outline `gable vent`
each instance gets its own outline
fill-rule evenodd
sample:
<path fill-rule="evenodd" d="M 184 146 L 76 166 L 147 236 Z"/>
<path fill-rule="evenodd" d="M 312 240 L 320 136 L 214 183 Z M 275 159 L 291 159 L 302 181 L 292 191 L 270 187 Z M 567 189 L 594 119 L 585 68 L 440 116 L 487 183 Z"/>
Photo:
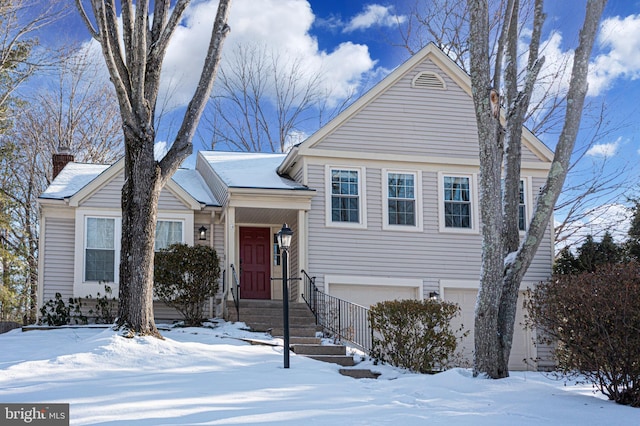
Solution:
<path fill-rule="evenodd" d="M 412 87 L 416 88 L 435 89 L 446 90 L 446 85 L 444 81 L 441 76 L 433 72 L 422 72 L 417 74 L 412 81 Z"/>

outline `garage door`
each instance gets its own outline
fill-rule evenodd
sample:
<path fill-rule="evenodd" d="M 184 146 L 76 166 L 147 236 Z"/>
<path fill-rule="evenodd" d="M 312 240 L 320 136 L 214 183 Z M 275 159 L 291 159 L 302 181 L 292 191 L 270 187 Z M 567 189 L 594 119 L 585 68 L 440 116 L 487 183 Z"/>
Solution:
<path fill-rule="evenodd" d="M 449 301 L 457 303 L 461 308 L 461 315 L 455 318 L 452 322 L 453 329 L 457 329 L 462 324 L 465 330 L 469 330 L 468 336 L 464 338 L 461 344 L 463 355 L 470 367 L 473 359 L 474 341 L 473 325 L 477 290 L 471 289 L 444 288 L 443 299 Z M 509 369 L 514 371 L 531 370 L 535 370 L 535 365 L 533 361 L 535 358 L 535 349 L 532 338 L 531 331 L 524 327 L 524 310 L 522 306 L 523 300 L 522 291 L 518 299 L 518 309 L 516 315 L 515 325 L 512 348 L 509 361 Z"/>
<path fill-rule="evenodd" d="M 330 284 L 329 289 L 330 295 L 337 297 L 362 306 L 368 307 L 379 302 L 389 300 L 416 299 L 418 295 L 416 287 L 402 286 L 366 285 L 342 284 Z"/>

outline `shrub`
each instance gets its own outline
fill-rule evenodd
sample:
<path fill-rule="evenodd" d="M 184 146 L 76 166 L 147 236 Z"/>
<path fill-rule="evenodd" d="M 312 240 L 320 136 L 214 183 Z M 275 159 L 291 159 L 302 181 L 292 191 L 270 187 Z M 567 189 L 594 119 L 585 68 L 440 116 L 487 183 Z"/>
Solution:
<path fill-rule="evenodd" d="M 83 315 L 81 310 L 82 304 L 80 299 L 72 298 L 68 298 L 68 304 L 65 303 L 60 293 L 55 293 L 55 300 L 50 299 L 48 302 L 44 303 L 40 310 L 41 316 L 40 323 L 52 326 L 59 326 L 71 324 L 73 320 L 73 324 L 88 324 L 87 317 Z"/>
<path fill-rule="evenodd" d="M 98 292 L 95 300 L 95 304 L 94 308 L 89 309 L 88 314 L 94 317 L 95 324 L 114 324 L 116 315 L 115 311 L 117 306 L 116 298 L 112 296 L 112 290 L 110 286 L 105 284 L 104 286 L 105 292 L 103 296 Z M 93 296 L 87 296 L 88 301 L 93 300 Z"/>
<path fill-rule="evenodd" d="M 185 325 L 199 325 L 204 318 L 204 305 L 207 298 L 214 296 L 218 289 L 218 279 L 220 275 L 219 261 L 215 250 L 207 246 L 200 245 L 190 246 L 183 244 L 174 244 L 160 251 L 155 256 L 155 281 L 154 292 L 157 297 L 169 306 L 173 307 L 184 316 Z"/>
<path fill-rule="evenodd" d="M 576 275 L 556 275 L 550 282 L 542 283 L 528 293 L 529 326 L 540 329 L 539 340 L 544 343 L 553 343 L 555 347 L 554 353 L 558 369 L 564 374 L 577 373 L 582 375 L 608 398 L 622 404 L 640 407 L 640 297 L 640 264 L 634 262 L 625 264 L 613 264 L 600 266 L 595 272 L 586 272 Z"/>
<path fill-rule="evenodd" d="M 459 337 L 455 335 L 462 332 L 462 328 L 454 331 L 450 327 L 450 322 L 458 313 L 460 309 L 457 304 L 448 302 L 432 300 L 397 300 L 382 302 L 372 306 L 370 310 L 370 318 L 374 335 L 373 340 L 372 356 L 377 360 L 422 373 L 429 373 L 447 368 L 452 360 L 458 342 L 466 333 Z"/>

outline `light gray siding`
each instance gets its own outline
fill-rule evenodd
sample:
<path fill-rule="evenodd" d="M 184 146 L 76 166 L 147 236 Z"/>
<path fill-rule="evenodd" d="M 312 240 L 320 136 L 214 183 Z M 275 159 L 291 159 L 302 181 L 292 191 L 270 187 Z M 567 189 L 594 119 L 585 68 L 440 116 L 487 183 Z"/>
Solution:
<path fill-rule="evenodd" d="M 438 217 L 441 212 L 438 208 L 437 173 L 422 171 L 423 206 L 423 232 L 408 232 L 382 229 L 382 173 L 380 168 L 366 168 L 367 229 L 334 228 L 325 226 L 325 190 L 323 165 L 310 165 L 308 171 L 310 186 L 317 190 L 317 195 L 312 201 L 312 208 L 309 214 L 309 273 L 317 276 L 319 288 L 324 286 L 323 275 L 328 274 L 384 277 L 397 278 L 423 278 L 425 294 L 438 288 L 439 280 L 453 280 L 478 281 L 481 261 L 481 238 L 479 234 L 462 234 L 440 231 Z M 536 282 L 548 278 L 551 262 L 551 249 L 550 236 L 548 232 L 524 281 Z"/>
<path fill-rule="evenodd" d="M 471 97 L 446 74 L 430 60 L 426 60 L 412 69 L 391 87 L 371 102 L 318 144 L 317 148 L 339 151 L 360 151 L 379 153 L 389 153 L 419 156 L 470 158 L 478 158 L 477 126 Z M 421 88 L 413 88 L 411 82 L 416 75 L 424 71 L 434 72 L 442 77 L 446 84 L 446 90 Z M 523 146 L 523 160 L 528 161 L 540 161 L 529 149 Z"/>
<path fill-rule="evenodd" d="M 40 254 L 43 258 L 43 303 L 55 298 L 55 293 L 60 293 L 65 301 L 73 295 L 74 267 L 74 254 L 75 222 L 73 218 L 64 218 L 46 217 L 46 221 L 44 230 L 45 234 L 45 244 Z"/>
<path fill-rule="evenodd" d="M 81 203 L 81 207 L 110 208 L 121 205 L 121 193 L 124 182 L 124 173 L 120 173 Z M 158 210 L 188 210 L 190 209 L 167 188 L 164 188 L 161 193 L 158 205 Z"/>

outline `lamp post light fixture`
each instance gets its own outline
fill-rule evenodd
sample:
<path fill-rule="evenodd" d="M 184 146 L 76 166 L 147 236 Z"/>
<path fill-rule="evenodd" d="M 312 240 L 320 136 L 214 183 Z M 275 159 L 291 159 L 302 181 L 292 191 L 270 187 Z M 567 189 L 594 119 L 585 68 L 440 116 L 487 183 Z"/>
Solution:
<path fill-rule="evenodd" d="M 291 243 L 293 232 L 285 222 L 282 228 L 278 233 L 278 243 L 282 256 L 282 280 L 283 316 L 283 326 L 284 348 L 283 352 L 284 356 L 284 368 L 288 369 L 290 364 L 289 359 L 290 352 L 289 345 L 289 308 L 288 301 L 289 297 L 288 292 L 288 253 Z"/>
<path fill-rule="evenodd" d="M 199 240 L 201 241 L 205 241 L 206 239 L 206 235 L 207 229 L 205 226 L 201 226 L 199 229 Z"/>

